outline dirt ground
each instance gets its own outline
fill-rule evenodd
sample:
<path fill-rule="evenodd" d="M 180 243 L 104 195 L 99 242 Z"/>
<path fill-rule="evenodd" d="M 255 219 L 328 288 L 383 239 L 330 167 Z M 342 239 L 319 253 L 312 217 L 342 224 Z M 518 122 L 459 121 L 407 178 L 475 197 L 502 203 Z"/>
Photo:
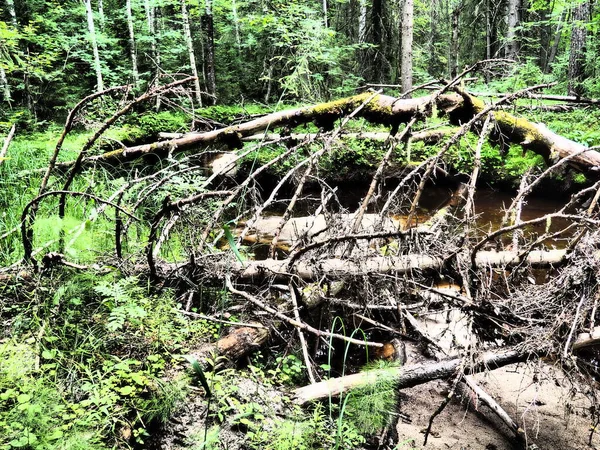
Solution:
<path fill-rule="evenodd" d="M 585 396 L 573 390 L 571 385 L 561 372 L 546 364 L 535 365 L 512 365 L 486 373 L 474 375 L 473 379 L 504 408 L 525 432 L 527 448 L 567 450 L 600 448 L 600 437 L 594 433 L 592 447 L 588 445 L 592 423 L 590 416 L 590 402 Z M 522 449 L 523 445 L 517 443 L 508 427 L 500 421 L 486 405 L 474 403 L 474 396 L 467 391 L 462 395 L 458 394 L 439 416 L 435 419 L 427 445 L 423 447 L 424 433 L 432 413 L 437 409 L 449 392 L 449 383 L 437 381 L 409 389 L 404 389 L 400 412 L 410 415 L 411 423 L 400 421 L 397 428 L 400 441 L 399 449 L 422 448 L 430 450 L 447 449 L 478 449 L 501 450 Z"/>

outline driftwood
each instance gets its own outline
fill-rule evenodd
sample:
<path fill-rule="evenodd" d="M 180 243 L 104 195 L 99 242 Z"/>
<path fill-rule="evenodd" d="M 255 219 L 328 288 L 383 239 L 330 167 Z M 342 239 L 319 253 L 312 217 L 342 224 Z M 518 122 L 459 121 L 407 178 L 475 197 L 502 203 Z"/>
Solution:
<path fill-rule="evenodd" d="M 296 403 L 303 405 L 311 401 L 321 400 L 339 395 L 350 390 L 376 383 L 378 379 L 389 379 L 393 377 L 398 389 L 408 388 L 434 380 L 447 378 L 456 374 L 463 362 L 463 358 L 455 358 L 438 362 L 402 366 L 392 369 L 382 369 L 363 372 L 338 378 L 334 378 L 314 384 L 299 388 L 294 391 L 294 399 Z M 485 354 L 478 360 L 464 369 L 464 374 L 470 374 L 498 368 L 510 364 L 527 360 L 530 355 L 510 350 L 509 351 Z"/>
<path fill-rule="evenodd" d="M 239 279 L 262 279 L 266 277 L 286 278 L 291 274 L 306 280 L 316 280 L 325 275 L 336 278 L 352 277 L 371 274 L 402 274 L 417 270 L 441 270 L 445 262 L 444 258 L 417 254 L 390 257 L 378 256 L 356 260 L 344 260 L 337 258 L 322 259 L 318 261 L 304 260 L 295 262 L 290 259 L 279 260 L 271 259 L 257 261 L 239 262 L 225 262 L 222 270 L 231 270 Z M 545 251 L 538 250 L 530 252 L 522 258 L 518 252 L 504 251 L 481 251 L 476 254 L 476 267 L 514 267 L 525 263 L 537 268 L 545 268 L 559 265 L 565 262 L 566 250 L 551 250 Z M 468 260 L 463 256 L 457 256 L 458 259 Z"/>

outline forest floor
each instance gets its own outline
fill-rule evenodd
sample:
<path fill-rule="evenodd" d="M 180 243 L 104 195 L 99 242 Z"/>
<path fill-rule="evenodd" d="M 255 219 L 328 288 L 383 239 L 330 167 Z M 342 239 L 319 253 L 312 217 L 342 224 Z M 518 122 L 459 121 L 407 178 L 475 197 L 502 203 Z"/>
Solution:
<path fill-rule="evenodd" d="M 426 449 L 430 450 L 463 449 L 508 450 L 524 449 L 573 450 L 598 448 L 599 437 L 594 434 L 591 447 L 589 443 L 591 428 L 590 401 L 568 379 L 562 371 L 545 362 L 532 364 L 513 364 L 500 369 L 473 375 L 473 380 L 497 401 L 524 431 L 525 443 L 517 442 L 512 432 L 486 405 L 479 402 L 471 392 L 459 387 L 450 402 L 434 420 L 426 445 L 424 445 L 425 432 L 431 417 L 448 396 L 452 382 L 438 380 L 403 390 L 399 392 L 397 409 L 401 418 L 396 426 L 397 436 L 391 446 L 378 446 L 377 438 L 359 448 Z M 211 449 L 211 428 L 206 429 L 207 400 L 204 395 L 192 392 L 184 408 L 169 422 L 151 448 L 165 450 L 180 450 L 192 448 L 204 448 L 202 443 L 206 441 Z M 285 391 L 243 377 L 236 388 L 236 398 L 261 403 L 262 407 L 280 415 L 285 408 Z M 244 430 L 235 426 L 221 428 L 218 438 L 221 448 L 232 450 L 245 448 Z M 407 346 L 408 365 L 427 361 L 416 348 Z M 274 441 L 268 448 L 296 448 L 278 446 Z M 217 410 L 218 406 L 212 405 L 211 410 Z"/>
<path fill-rule="evenodd" d="M 599 438 L 594 434 L 593 446 L 589 446 L 590 428 L 590 404 L 588 399 L 575 389 L 565 377 L 564 373 L 543 362 L 535 365 L 516 364 L 485 373 L 475 374 L 473 379 L 504 408 L 525 432 L 528 448 L 573 450 L 597 448 Z M 397 429 L 400 443 L 405 443 L 403 448 L 422 448 L 431 450 L 464 449 L 510 450 L 524 448 L 515 442 L 514 435 L 484 404 L 474 404 L 471 396 L 457 394 L 440 415 L 435 418 L 427 444 L 423 446 L 424 432 L 428 425 L 430 418 L 449 393 L 449 383 L 439 380 L 402 391 L 401 411 L 411 416 L 411 423 L 399 423 Z"/>

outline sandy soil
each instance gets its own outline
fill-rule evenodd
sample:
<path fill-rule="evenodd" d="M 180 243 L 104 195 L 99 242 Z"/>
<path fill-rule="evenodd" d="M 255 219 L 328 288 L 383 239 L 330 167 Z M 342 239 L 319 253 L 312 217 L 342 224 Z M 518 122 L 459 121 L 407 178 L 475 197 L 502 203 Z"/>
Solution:
<path fill-rule="evenodd" d="M 589 401 L 582 394 L 575 391 L 561 372 L 542 362 L 539 366 L 513 365 L 487 373 L 473 376 L 477 383 L 500 404 L 525 432 L 527 449 L 592 449 L 600 445 L 600 437 L 594 435 L 592 446 L 588 445 L 591 425 Z M 411 415 L 411 423 L 399 423 L 397 429 L 402 448 L 451 449 L 477 449 L 504 450 L 525 448 L 514 439 L 514 435 L 485 404 L 474 403 L 475 398 L 468 390 L 456 397 L 435 420 L 432 429 L 434 435 L 429 437 L 427 445 L 423 447 L 424 433 L 431 415 L 448 395 L 449 383 L 437 381 L 403 391 L 404 399 L 401 405 L 401 412 Z"/>

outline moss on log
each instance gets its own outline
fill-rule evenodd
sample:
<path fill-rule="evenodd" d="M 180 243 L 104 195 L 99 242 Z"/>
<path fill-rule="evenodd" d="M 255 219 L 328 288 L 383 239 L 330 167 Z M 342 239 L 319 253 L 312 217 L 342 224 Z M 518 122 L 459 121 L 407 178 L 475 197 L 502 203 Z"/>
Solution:
<path fill-rule="evenodd" d="M 455 124 L 464 123 L 486 107 L 483 101 L 458 89 L 458 93 L 454 93 L 410 99 L 401 99 L 379 94 L 365 93 L 321 104 L 277 112 L 237 125 L 202 133 L 191 133 L 164 141 L 121 149 L 100 155 L 92 156 L 83 161 L 87 165 L 98 162 L 113 164 L 125 160 L 132 160 L 148 154 L 164 155 L 216 144 L 239 146 L 243 139 L 258 133 L 284 126 L 291 128 L 303 124 L 313 122 L 325 130 L 331 129 L 336 120 L 354 112 L 356 117 L 362 117 L 374 123 L 389 125 L 393 128 L 402 123 L 406 123 L 416 116 L 424 117 L 431 116 L 436 111 L 449 114 L 451 121 Z M 569 157 L 569 163 L 578 170 L 598 175 L 600 171 L 600 153 L 554 133 L 544 125 L 534 123 L 524 118 L 519 118 L 504 111 L 495 111 L 494 115 L 503 141 L 517 144 L 542 156 L 548 161 Z M 56 167 L 67 167 L 73 163 L 63 163 Z"/>

